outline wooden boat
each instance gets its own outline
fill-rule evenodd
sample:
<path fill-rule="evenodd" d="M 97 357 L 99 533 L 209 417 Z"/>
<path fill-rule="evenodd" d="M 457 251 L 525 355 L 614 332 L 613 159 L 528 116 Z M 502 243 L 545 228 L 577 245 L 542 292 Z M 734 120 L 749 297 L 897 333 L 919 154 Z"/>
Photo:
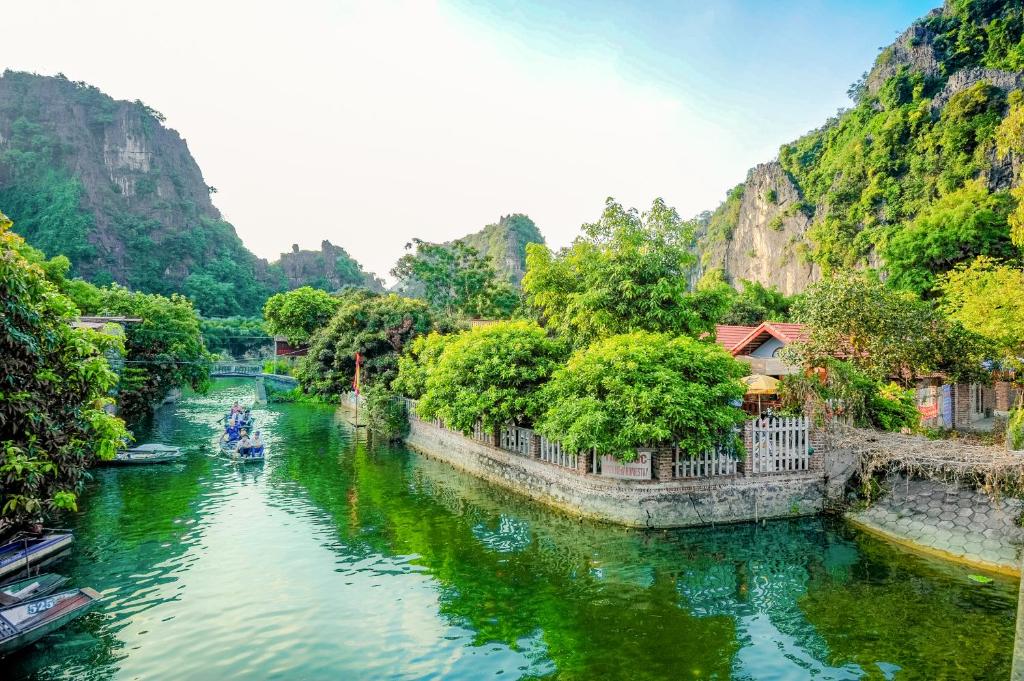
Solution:
<path fill-rule="evenodd" d="M 118 451 L 113 459 L 99 462 L 99 465 L 134 465 L 164 463 L 175 461 L 182 457 L 183 453 L 179 448 L 155 443 L 151 443 L 128 449 Z"/>
<path fill-rule="evenodd" d="M 85 613 L 101 599 L 100 594 L 89 588 L 66 591 L 25 601 L 12 606 L 0 607 L 0 657 L 5 656 L 44 637 Z"/>
<path fill-rule="evenodd" d="M 221 440 L 221 451 L 229 458 L 234 461 L 243 462 L 253 462 L 264 461 L 268 448 L 266 444 L 261 447 L 258 452 L 242 454 L 238 453 L 238 440 L 227 441 Z"/>
<path fill-rule="evenodd" d="M 45 559 L 54 555 L 70 547 L 74 539 L 72 534 L 68 532 L 48 532 L 41 535 L 28 535 L 16 536 L 12 541 L 0 546 L 0 578 L 15 574 L 19 571 L 41 563 Z"/>
<path fill-rule="evenodd" d="M 67 577 L 53 573 L 45 573 L 33 577 L 29 577 L 0 586 L 0 607 L 11 605 L 30 599 L 38 598 L 51 593 L 62 586 L 68 581 Z"/>

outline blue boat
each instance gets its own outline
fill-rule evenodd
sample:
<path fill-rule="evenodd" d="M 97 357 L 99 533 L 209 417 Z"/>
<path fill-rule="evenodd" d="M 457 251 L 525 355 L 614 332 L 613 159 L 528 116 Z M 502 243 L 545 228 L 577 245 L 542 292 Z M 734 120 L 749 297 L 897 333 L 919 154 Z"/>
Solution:
<path fill-rule="evenodd" d="M 251 447 L 240 449 L 238 440 L 232 440 L 226 441 L 222 440 L 220 444 L 222 452 L 229 458 L 234 461 L 245 462 L 260 462 L 265 460 L 265 455 L 267 452 L 267 447 L 265 444 L 256 448 Z"/>
<path fill-rule="evenodd" d="M 89 588 L 66 591 L 25 601 L 12 606 L 0 607 L 0 658 L 36 641 L 84 614 L 102 599 L 100 594 Z"/>
<path fill-rule="evenodd" d="M 72 533 L 66 532 L 49 531 L 40 535 L 28 534 L 16 536 L 10 541 L 0 547 L 0 579 L 13 575 L 22 570 L 26 570 L 38 565 L 45 559 L 53 556 L 69 548 L 74 539 Z"/>

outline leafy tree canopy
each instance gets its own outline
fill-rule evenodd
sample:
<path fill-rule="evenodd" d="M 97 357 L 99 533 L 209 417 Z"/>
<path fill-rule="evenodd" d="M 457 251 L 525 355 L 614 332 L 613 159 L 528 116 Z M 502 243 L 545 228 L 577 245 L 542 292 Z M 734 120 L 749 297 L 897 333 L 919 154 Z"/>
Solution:
<path fill-rule="evenodd" d="M 805 413 L 809 410 L 818 416 L 840 414 L 851 419 L 858 426 L 873 427 L 888 431 L 918 428 L 920 421 L 914 389 L 902 387 L 895 383 L 877 379 L 850 362 L 831 358 L 823 361 L 819 367 L 825 371 L 793 374 L 782 378 L 779 388 L 779 396 L 784 410 Z"/>
<path fill-rule="evenodd" d="M 445 341 L 440 355 L 427 372 L 424 391 L 418 405 L 418 412 L 425 418 L 439 417 L 450 427 L 469 433 L 477 422 L 490 429 L 513 423 L 528 426 L 543 413 L 544 403 L 540 398 L 539 389 L 564 356 L 563 348 L 533 321 L 508 321 L 471 329 Z M 438 340 L 433 340 L 420 349 L 429 351 L 438 348 Z M 415 384 L 415 376 L 402 379 Z M 429 353 L 424 359 L 431 362 Z"/>
<path fill-rule="evenodd" d="M 392 384 L 392 388 L 403 396 L 413 399 L 419 399 L 426 390 L 427 379 L 439 360 L 444 349 L 454 336 L 433 332 L 429 334 L 415 338 L 398 358 L 398 373 Z"/>
<path fill-rule="evenodd" d="M 402 281 L 404 287 L 413 292 L 420 291 L 432 308 L 448 316 L 459 315 L 475 318 L 506 317 L 518 306 L 519 293 L 507 282 L 500 280 L 489 257 L 482 255 L 475 248 L 460 240 L 445 244 L 435 244 L 416 239 L 406 247 L 415 247 L 415 252 L 402 256 L 391 273 Z"/>
<path fill-rule="evenodd" d="M 745 420 L 742 410 L 731 405 L 742 399 L 745 389 L 739 380 L 748 370 L 715 344 L 703 343 L 688 337 L 638 331 L 607 338 L 575 352 L 564 366 L 556 370 L 540 396 L 547 409 L 536 428 L 547 437 L 558 440 L 570 451 L 582 452 L 595 448 L 598 453 L 615 455 L 626 462 L 635 458 L 637 447 L 658 443 L 676 442 L 688 455 L 697 455 L 728 440 L 734 427 Z"/>
<path fill-rule="evenodd" d="M 532 244 L 527 247 L 527 272 L 523 284 L 528 303 L 539 310 L 546 325 L 571 338 L 578 348 L 594 339 L 635 330 L 660 331 L 697 336 L 710 331 L 728 303 L 720 286 L 693 293 L 689 292 L 688 277 L 696 259 L 691 252 L 693 225 L 680 219 L 677 213 L 660 199 L 655 200 L 650 210 L 642 214 L 633 209 L 628 210 L 609 197 L 599 222 L 583 225 L 583 234 L 571 246 L 555 254 L 542 245 Z"/>
<path fill-rule="evenodd" d="M 0 334 L 0 529 L 41 519 L 60 509 L 75 509 L 77 495 L 82 489 L 85 469 L 97 458 L 111 458 L 126 433 L 123 422 L 103 409 L 118 378 L 109 365 L 105 354 L 121 350 L 118 338 L 71 327 L 76 307 L 49 282 L 42 268 L 20 255 L 25 243 L 10 231 L 11 222 L 0 213 L 0 302 L 4 311 Z"/>
<path fill-rule="evenodd" d="M 305 345 L 316 331 L 325 326 L 342 304 L 341 299 L 320 289 L 304 286 L 288 292 L 275 294 L 268 299 L 262 310 L 267 329 L 272 335 L 284 335 L 292 345 Z"/>
<path fill-rule="evenodd" d="M 970 181 L 962 188 L 939 199 L 914 220 L 909 226 L 897 232 L 888 243 L 883 252 L 892 285 L 919 293 L 929 293 L 934 285 L 935 277 L 961 262 L 968 261 L 979 255 L 988 255 L 996 257 L 1011 257 L 1017 253 L 1010 240 L 1010 234 L 1007 218 L 1015 202 L 1007 192 L 990 193 L 981 181 Z"/>
<path fill-rule="evenodd" d="M 260 353 L 269 354 L 273 352 L 273 339 L 269 336 L 261 317 L 226 317 L 226 318 L 201 319 L 201 329 L 205 346 L 213 354 L 225 354 L 231 358 L 240 359 L 247 355 Z"/>
<path fill-rule="evenodd" d="M 881 282 L 871 273 L 849 271 L 837 273 L 810 286 L 793 307 L 795 319 L 808 325 L 811 337 L 805 342 L 791 345 L 786 349 L 795 360 L 809 367 L 821 366 L 836 355 L 843 356 L 875 380 L 894 378 L 907 385 L 918 375 L 938 371 L 947 372 L 955 381 L 983 377 L 982 361 L 987 358 L 989 348 L 982 338 L 966 330 L 959 323 L 951 323 L 931 305 L 910 292 L 894 290 Z"/>
<path fill-rule="evenodd" d="M 355 353 L 360 353 L 362 358 L 361 381 L 367 385 L 378 384 L 387 387 L 397 374 L 398 356 L 409 343 L 418 336 L 437 330 L 444 331 L 450 328 L 436 317 L 424 301 L 406 298 L 394 294 L 380 295 L 354 289 L 340 296 L 341 304 L 327 325 L 313 335 L 307 356 L 300 361 L 297 376 L 304 390 L 326 397 L 337 397 L 350 390 L 354 381 Z"/>
<path fill-rule="evenodd" d="M 125 324 L 125 365 L 119 385 L 119 403 L 126 418 L 132 420 L 145 414 L 172 390 L 187 386 L 199 391 L 205 390 L 209 384 L 210 356 L 203 343 L 199 317 L 190 300 L 178 294 L 173 294 L 169 297 L 132 291 L 116 284 L 102 290 L 102 300 L 98 313 L 104 315 L 142 318 L 142 322 Z"/>
<path fill-rule="evenodd" d="M 741 280 L 742 290 L 732 298 L 730 306 L 721 319 L 721 324 L 744 325 L 756 325 L 766 321 L 784 322 L 789 320 L 791 306 L 796 297 L 784 295 L 776 289 L 767 287 L 758 282 L 746 280 Z"/>
<path fill-rule="evenodd" d="M 980 256 L 969 264 L 961 264 L 939 279 L 937 287 L 942 294 L 941 307 L 946 314 L 970 331 L 981 335 L 993 341 L 1002 356 L 1009 358 L 1020 358 L 1024 355 L 1024 273 L 1020 268 L 1001 263 L 989 257 Z"/>

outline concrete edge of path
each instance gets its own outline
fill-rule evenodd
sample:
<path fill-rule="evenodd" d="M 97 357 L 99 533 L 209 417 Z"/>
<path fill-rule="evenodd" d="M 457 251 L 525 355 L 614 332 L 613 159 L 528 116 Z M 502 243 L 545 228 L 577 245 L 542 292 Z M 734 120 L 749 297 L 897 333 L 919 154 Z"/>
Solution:
<path fill-rule="evenodd" d="M 863 531 L 909 550 L 926 556 L 940 558 L 947 561 L 962 564 L 982 570 L 1003 575 L 1017 577 L 1021 577 L 1021 563 L 997 563 L 970 556 L 958 554 L 924 544 L 888 530 L 851 514 L 844 516 L 848 522 Z"/>

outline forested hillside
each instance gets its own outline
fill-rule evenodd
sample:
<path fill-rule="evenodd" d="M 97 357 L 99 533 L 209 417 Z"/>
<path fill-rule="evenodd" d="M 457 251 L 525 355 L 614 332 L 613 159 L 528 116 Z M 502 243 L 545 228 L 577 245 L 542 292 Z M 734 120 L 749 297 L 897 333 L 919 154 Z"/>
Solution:
<path fill-rule="evenodd" d="M 525 272 L 526 245 L 530 243 L 544 244 L 544 238 L 531 218 L 523 214 L 518 213 L 500 217 L 498 222 L 487 225 L 481 230 L 460 239 L 484 255 L 489 257 L 498 274 L 512 284 L 519 285 Z"/>
<path fill-rule="evenodd" d="M 1024 217 L 1019 210 L 1021 157 L 1024 142 L 1024 6 L 1013 0 L 956 0 L 920 19 L 879 55 L 872 69 L 849 90 L 854 105 L 812 132 L 780 149 L 779 159 L 756 167 L 715 212 L 704 216 L 698 247 L 704 271 L 720 266 L 732 280 L 750 279 L 794 293 L 832 269 L 880 266 L 893 284 L 930 296 L 937 275 L 982 254 L 1000 258 L 1017 257 Z"/>
<path fill-rule="evenodd" d="M 141 102 L 117 101 L 89 85 L 64 78 L 6 71 L 0 79 L 0 208 L 15 220 L 19 233 L 49 256 L 65 254 L 72 262 L 72 273 L 99 284 L 117 282 L 141 291 L 162 293 L 185 292 L 206 316 L 258 312 L 269 294 L 291 286 L 338 281 L 351 285 L 375 281 L 343 250 L 331 254 L 332 261 L 310 273 L 311 280 L 297 282 L 281 265 L 256 258 L 244 245 L 210 200 L 215 189 L 207 185 L 183 138 L 164 125 L 161 114 Z"/>

